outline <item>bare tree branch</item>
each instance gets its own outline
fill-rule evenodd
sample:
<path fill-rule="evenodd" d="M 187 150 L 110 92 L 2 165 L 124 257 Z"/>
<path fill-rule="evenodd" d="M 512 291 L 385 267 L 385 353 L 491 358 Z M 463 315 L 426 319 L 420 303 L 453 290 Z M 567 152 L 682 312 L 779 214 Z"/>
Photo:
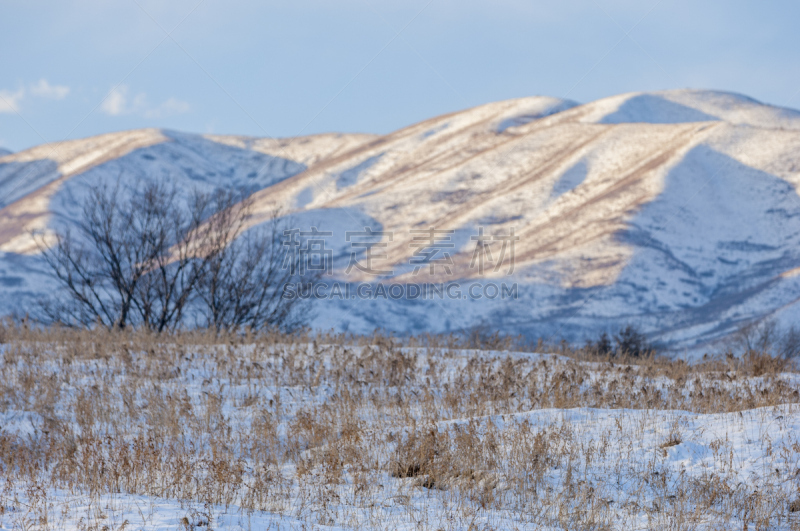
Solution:
<path fill-rule="evenodd" d="M 88 196 L 74 234 L 68 230 L 56 234 L 56 244 L 48 247 L 41 233 L 34 236 L 45 260 L 62 289 L 64 296 L 44 303 L 42 310 L 47 319 L 72 326 L 92 326 L 97 324 L 110 328 L 143 327 L 158 333 L 186 325 L 188 314 L 199 314 L 203 323 L 219 331 L 266 327 L 292 328 L 302 325 L 308 314 L 300 311 L 305 301 L 282 298 L 283 285 L 293 280 L 297 267 L 285 267 L 281 217 L 276 212 L 266 225 L 245 231 L 252 203 L 236 193 L 222 191 L 206 194 L 195 191 L 183 198 L 175 186 L 156 181 L 127 192 L 120 190 L 120 186 L 95 188 Z"/>

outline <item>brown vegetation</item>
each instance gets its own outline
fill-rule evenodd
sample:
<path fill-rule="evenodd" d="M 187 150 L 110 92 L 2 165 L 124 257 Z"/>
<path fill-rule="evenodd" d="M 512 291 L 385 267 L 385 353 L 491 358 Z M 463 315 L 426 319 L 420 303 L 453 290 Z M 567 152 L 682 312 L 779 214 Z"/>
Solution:
<path fill-rule="evenodd" d="M 535 355 L 513 352 L 522 342 L 497 336 L 482 340 L 429 336 L 400 340 L 380 335 L 368 337 L 286 335 L 279 333 L 224 335 L 202 331 L 160 335 L 129 331 L 36 330 L 10 325 L 1 328 L 0 420 L 24 412 L 31 416 L 32 434 L 0 428 L 0 507 L 28 505 L 24 512 L 4 515 L 18 525 L 47 522 L 54 510 L 47 493 L 55 487 L 88 500 L 119 492 L 183 500 L 193 507 L 182 524 L 187 529 L 209 524 L 215 511 L 270 512 L 353 528 L 392 528 L 389 505 L 399 506 L 424 529 L 445 526 L 432 515 L 446 514 L 456 529 L 504 515 L 514 521 L 566 529 L 614 529 L 638 523 L 657 530 L 738 525 L 757 529 L 798 526 L 784 486 L 797 484 L 800 441 L 772 449 L 771 470 L 749 486 L 738 481 L 734 444 L 722 439 L 711 444 L 718 466 L 703 478 L 676 475 L 664 462 L 666 454 L 685 445 L 685 418 L 671 409 L 701 414 L 740 412 L 800 403 L 790 366 L 765 354 L 708 360 L 694 365 L 652 356 L 601 358 L 585 350 L 539 346 L 551 354 Z M 533 423 L 524 412 L 592 408 L 621 410 L 597 440 L 591 440 L 567 417 Z M 646 461 L 624 460 L 622 450 L 637 447 L 664 418 L 672 419 L 655 438 Z M 462 350 L 469 343 L 499 351 Z M 625 477 L 627 498 L 614 485 Z M 415 502 L 420 493 L 436 501 Z M 600 466 L 608 477 L 593 475 Z"/>

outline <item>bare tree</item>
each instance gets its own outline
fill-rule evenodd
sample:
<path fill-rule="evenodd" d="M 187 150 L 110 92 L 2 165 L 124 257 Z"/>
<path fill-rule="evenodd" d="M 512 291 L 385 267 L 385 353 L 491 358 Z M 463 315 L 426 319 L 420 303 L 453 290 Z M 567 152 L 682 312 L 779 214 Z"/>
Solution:
<path fill-rule="evenodd" d="M 616 344 L 616 353 L 622 355 L 626 354 L 635 357 L 646 355 L 654 350 L 652 346 L 647 342 L 647 337 L 634 326 L 629 324 L 618 332 L 614 337 Z"/>
<path fill-rule="evenodd" d="M 210 257 L 198 290 L 205 325 L 218 330 L 232 330 L 248 327 L 254 328 L 277 327 L 290 330 L 302 326 L 308 319 L 308 301 L 298 297 L 288 298 L 283 297 L 283 287 L 287 284 L 298 280 L 302 257 L 288 253 L 281 238 L 288 225 L 276 210 L 265 224 L 241 233 L 251 205 L 246 201 L 236 205 L 236 209 L 218 209 L 222 213 L 213 220 L 215 240 L 213 244 L 215 251 Z M 312 282 L 320 276 L 313 271 L 307 271 L 303 280 Z"/>
<path fill-rule="evenodd" d="M 279 283 L 288 280 L 281 268 L 281 241 L 276 235 L 277 218 L 273 218 L 270 231 L 249 231 L 242 235 L 250 204 L 232 192 L 202 193 L 195 191 L 183 199 L 175 187 L 161 182 L 145 184 L 141 189 L 123 195 L 118 188 L 100 187 L 89 194 L 83 206 L 82 216 L 74 231 L 66 230 L 56 234 L 55 245 L 47 246 L 41 235 L 35 235 L 45 260 L 64 291 L 63 296 L 51 299 L 42 307 L 45 319 L 75 326 L 102 325 L 109 328 L 142 327 L 158 332 L 174 329 L 187 323 L 187 314 L 198 312 L 217 330 L 249 326 L 297 326 L 301 320 L 298 302 L 282 299 Z"/>
<path fill-rule="evenodd" d="M 800 354 L 800 333 L 793 325 L 787 329 L 782 328 L 776 318 L 768 317 L 761 320 L 746 323 L 738 328 L 734 334 L 729 338 L 728 345 L 733 351 L 746 354 L 751 352 L 760 353 L 766 353 L 786 359 L 797 358 Z"/>

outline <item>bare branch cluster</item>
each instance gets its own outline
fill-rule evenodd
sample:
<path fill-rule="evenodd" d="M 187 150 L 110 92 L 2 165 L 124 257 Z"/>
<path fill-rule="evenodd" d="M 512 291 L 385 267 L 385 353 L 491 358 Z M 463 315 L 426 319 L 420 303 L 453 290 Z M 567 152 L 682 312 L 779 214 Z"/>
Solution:
<path fill-rule="evenodd" d="M 74 326 L 117 328 L 140 327 L 156 332 L 169 331 L 192 324 L 212 327 L 217 331 L 253 327 L 277 327 L 290 329 L 303 325 L 302 300 L 282 298 L 282 288 L 297 268 L 285 267 L 281 236 L 284 223 L 278 212 L 274 212 L 266 224 L 247 229 L 253 205 L 250 200 L 230 191 L 202 192 L 195 190 L 186 195 L 167 182 L 149 182 L 131 191 L 105 186 L 92 190 L 84 202 L 81 217 L 76 225 L 57 232 L 53 245 L 47 245 L 43 234 L 34 235 L 45 260 L 62 290 L 42 303 L 43 320 Z"/>

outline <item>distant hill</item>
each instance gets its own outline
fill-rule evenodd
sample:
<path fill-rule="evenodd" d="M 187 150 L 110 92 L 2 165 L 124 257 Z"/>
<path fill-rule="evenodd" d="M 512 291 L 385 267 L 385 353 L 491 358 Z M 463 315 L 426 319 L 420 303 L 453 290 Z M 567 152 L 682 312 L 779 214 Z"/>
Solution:
<path fill-rule="evenodd" d="M 394 233 L 384 250 L 396 283 L 476 279 L 469 265 L 480 226 L 489 234 L 516 232 L 514 276 L 494 275 L 497 282 L 518 282 L 519 300 L 365 301 L 321 301 L 314 326 L 366 332 L 377 326 L 403 332 L 460 330 L 482 324 L 510 332 L 581 339 L 631 322 L 672 349 L 694 349 L 713 344 L 747 321 L 773 315 L 786 323 L 798 322 L 800 311 L 800 199 L 800 112 L 766 105 L 737 94 L 710 91 L 676 90 L 620 95 L 584 104 L 540 96 L 499 102 L 433 118 L 384 136 L 335 134 L 277 140 L 229 136 L 203 136 L 160 130 L 128 131 L 29 149 L 0 159 L 0 311 L 18 311 L 49 286 L 28 233 L 76 218 L 82 192 L 101 181 L 168 177 L 187 187 L 232 187 L 253 192 L 259 222 L 278 206 L 293 214 L 300 226 L 332 230 L 337 278 L 368 282 L 370 276 L 343 275 L 348 264 L 344 231 L 370 228 Z M 414 277 L 409 261 L 416 250 L 410 230 L 432 227 L 452 230 L 453 276 Z"/>

